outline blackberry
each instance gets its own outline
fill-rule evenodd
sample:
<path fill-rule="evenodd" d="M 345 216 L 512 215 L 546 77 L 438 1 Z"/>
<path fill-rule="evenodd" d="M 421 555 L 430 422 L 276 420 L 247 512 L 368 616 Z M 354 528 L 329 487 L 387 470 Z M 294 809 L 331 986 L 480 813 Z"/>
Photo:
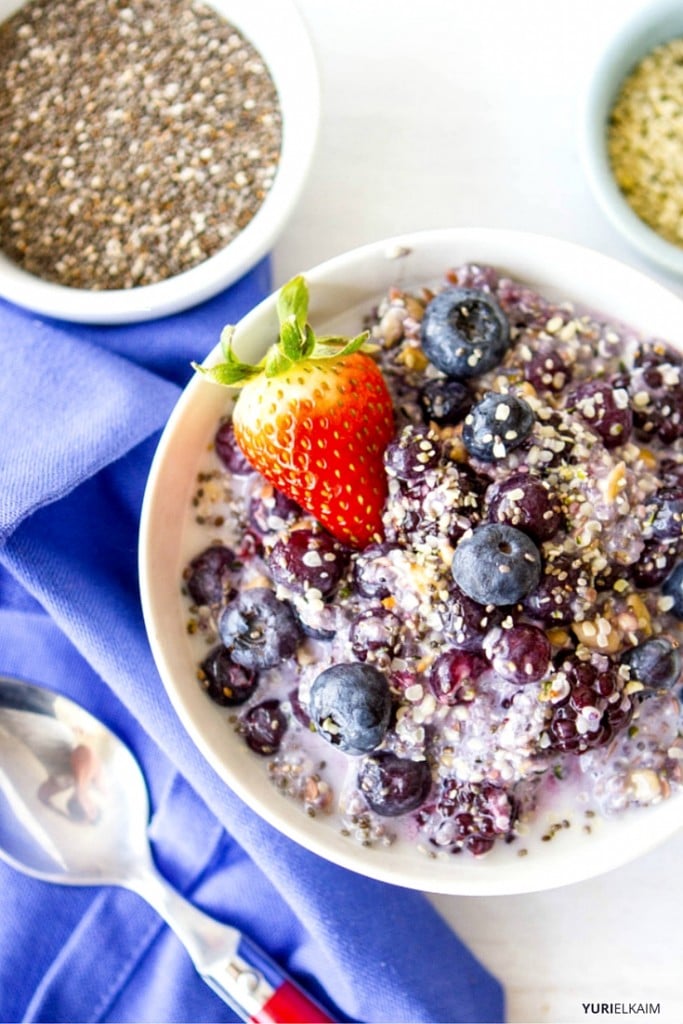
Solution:
<path fill-rule="evenodd" d="M 509 323 L 505 314 L 492 294 L 471 288 L 450 287 L 437 294 L 425 309 L 420 329 L 422 349 L 431 363 L 449 377 L 460 379 L 468 379 L 486 372 L 499 364 L 510 343 Z"/>
<path fill-rule="evenodd" d="M 454 778 L 447 778 L 441 782 L 435 801 L 425 805 L 417 813 L 418 824 L 425 829 L 432 845 L 457 853 L 465 849 L 477 857 L 491 851 L 496 841 L 512 839 L 514 827 L 518 814 L 518 808 L 512 795 L 504 789 L 492 783 L 476 783 L 462 782 Z"/>
<path fill-rule="evenodd" d="M 606 744 L 628 725 L 633 715 L 633 705 L 630 698 L 623 693 L 622 681 L 612 663 L 601 669 L 589 662 L 581 661 L 574 655 L 569 655 L 562 662 L 553 683 L 553 689 L 566 689 L 566 695 L 552 705 L 552 713 L 547 729 L 551 749 L 563 753 L 579 754 Z"/>

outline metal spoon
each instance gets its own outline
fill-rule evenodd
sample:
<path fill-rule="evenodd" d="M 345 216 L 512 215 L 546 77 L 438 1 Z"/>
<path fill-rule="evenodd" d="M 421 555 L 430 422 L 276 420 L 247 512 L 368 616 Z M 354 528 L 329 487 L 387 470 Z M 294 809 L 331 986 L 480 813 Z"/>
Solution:
<path fill-rule="evenodd" d="M 103 724 L 72 701 L 47 689 L 15 679 L 0 678 L 0 807 L 5 800 L 14 813 L 0 812 L 0 857 L 16 869 L 46 881 L 71 885 L 121 885 L 139 894 L 164 918 L 184 945 L 203 980 L 246 1021 L 265 1023 L 322 1024 L 331 1020 L 318 1005 L 261 950 L 235 928 L 219 922 L 191 905 L 166 882 L 154 866 L 147 836 L 149 809 L 146 785 L 140 767 L 127 746 Z"/>

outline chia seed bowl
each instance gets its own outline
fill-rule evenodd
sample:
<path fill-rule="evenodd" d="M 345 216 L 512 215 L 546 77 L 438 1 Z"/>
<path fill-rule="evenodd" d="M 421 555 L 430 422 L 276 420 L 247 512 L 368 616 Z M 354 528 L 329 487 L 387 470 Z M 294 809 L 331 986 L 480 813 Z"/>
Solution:
<path fill-rule="evenodd" d="M 388 484 L 381 542 L 348 552 L 242 462 L 231 447 L 230 394 L 198 377 L 187 387 L 160 441 L 145 495 L 140 538 L 141 593 L 149 640 L 165 687 L 193 741 L 225 782 L 271 824 L 318 854 L 361 873 L 416 889 L 455 894 L 517 893 L 564 885 L 622 865 L 663 841 L 682 825 L 679 621 L 667 581 L 680 559 L 681 417 L 678 401 L 683 333 L 680 300 L 646 276 L 590 250 L 549 238 L 494 230 L 452 229 L 394 238 L 345 254 L 305 273 L 310 293 L 309 319 L 317 333 L 352 335 L 367 327 L 393 400 L 396 432 L 384 455 Z M 491 366 L 473 357 L 452 395 L 426 326 L 453 287 L 502 312 L 510 336 Z M 290 615 L 291 635 L 272 669 L 233 672 L 225 690 L 225 636 L 239 600 Z M 241 359 L 256 361 L 278 333 L 275 295 L 238 324 L 234 343 Z M 345 687 L 363 675 L 376 712 L 370 732 L 349 740 L 338 700 L 340 666 Z M 487 564 L 495 550 L 494 590 Z M 219 584 L 214 595 L 204 592 L 207 579 Z"/>
<path fill-rule="evenodd" d="M 37 313 L 73 322 L 112 324 L 145 321 L 178 312 L 212 297 L 253 268 L 278 239 L 303 189 L 315 148 L 319 113 L 319 79 L 307 31 L 294 4 L 287 0 L 137 0 L 122 4 L 0 0 L 0 96 L 4 113 L 0 131 L 0 296 Z"/>

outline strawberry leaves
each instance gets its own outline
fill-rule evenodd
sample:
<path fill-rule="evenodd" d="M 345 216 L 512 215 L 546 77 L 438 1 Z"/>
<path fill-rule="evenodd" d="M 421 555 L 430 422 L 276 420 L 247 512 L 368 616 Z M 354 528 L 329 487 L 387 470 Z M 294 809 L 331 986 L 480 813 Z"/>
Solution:
<path fill-rule="evenodd" d="M 300 275 L 290 280 L 279 292 L 276 306 L 279 323 L 279 334 L 277 342 L 271 346 L 263 359 L 256 365 L 244 363 L 234 354 L 233 343 L 235 326 L 226 326 L 221 335 L 221 345 L 224 361 L 208 367 L 192 362 L 195 370 L 214 382 L 226 386 L 240 387 L 262 374 L 269 379 L 286 374 L 296 364 L 309 360 L 313 361 L 335 359 L 349 355 L 365 347 L 370 333 L 366 331 L 351 339 L 339 336 L 316 336 L 308 321 L 309 293 L 305 278 Z"/>

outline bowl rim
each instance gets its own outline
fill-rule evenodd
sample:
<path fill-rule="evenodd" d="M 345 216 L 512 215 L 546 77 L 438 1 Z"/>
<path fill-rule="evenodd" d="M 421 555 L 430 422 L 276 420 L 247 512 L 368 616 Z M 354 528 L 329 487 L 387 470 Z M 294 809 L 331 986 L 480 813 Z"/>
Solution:
<path fill-rule="evenodd" d="M 315 155 L 321 115 L 320 76 L 310 34 L 294 0 L 204 0 L 244 35 L 264 60 L 277 89 L 283 123 L 280 161 L 272 186 L 252 220 L 231 242 L 196 266 L 158 282 L 128 289 L 94 290 L 64 286 L 41 278 L 17 265 L 0 250 L 0 295 L 6 300 L 33 313 L 65 321 L 98 325 L 109 325 L 141 322 L 181 312 L 215 296 L 252 269 L 267 255 L 283 231 L 302 194 Z M 4 21 L 29 0 L 0 0 L 0 22 Z"/>
<path fill-rule="evenodd" d="M 170 519 L 168 494 L 164 489 L 177 471 L 177 457 L 188 444 L 179 441 L 194 412 L 207 403 L 212 385 L 198 375 L 187 385 L 169 419 L 154 456 L 143 501 L 139 538 L 139 582 L 147 637 L 163 684 L 180 721 L 201 753 L 228 788 L 273 827 L 320 856 L 353 871 L 399 886 L 448 895 L 506 895 L 551 889 L 587 879 L 624 865 L 655 847 L 683 827 L 682 794 L 648 809 L 644 827 L 627 814 L 606 832 L 600 830 L 568 858 L 550 843 L 542 864 L 533 856 L 498 866 L 492 853 L 481 861 L 472 858 L 433 862 L 412 850 L 408 856 L 390 847 L 385 851 L 367 850 L 318 824 L 276 792 L 269 779 L 261 792 L 252 772 L 246 782 L 239 769 L 249 767 L 250 751 L 230 752 L 235 762 L 228 766 L 223 749 L 199 722 L 197 695 L 203 696 L 193 679 L 184 687 L 168 641 L 171 627 L 181 633 L 180 589 L 176 582 L 177 600 L 169 602 L 169 558 L 159 546 L 159 526 Z M 614 277 L 625 300 L 641 287 L 640 307 L 664 309 L 660 322 L 681 324 L 675 343 L 683 351 L 682 299 L 639 270 L 578 244 L 531 233 L 485 228 L 455 228 L 415 232 L 363 246 L 330 259 L 304 273 L 311 290 L 311 321 L 327 306 L 329 313 L 344 292 L 344 281 L 353 273 L 364 282 L 361 290 L 374 289 L 374 271 L 379 267 L 384 275 L 399 278 L 412 255 L 439 254 L 430 261 L 440 277 L 468 251 L 492 253 L 490 261 L 508 269 L 510 264 L 520 266 L 519 276 L 528 276 L 532 266 L 537 275 L 555 278 L 557 295 L 600 310 L 595 300 L 606 278 Z M 240 321 L 234 338 L 238 346 L 257 335 L 270 337 L 276 323 L 276 290 Z M 583 282 L 586 301 L 557 287 L 557 271 L 548 270 L 556 265 L 571 266 Z M 205 358 L 207 364 L 221 357 L 218 343 Z M 410 280 L 424 280 L 435 275 L 415 270 Z M 455 249 L 461 254 L 449 263 L 442 255 Z"/>
<path fill-rule="evenodd" d="M 683 34 L 683 8 L 677 0 L 660 0 L 640 8 L 612 35 L 599 56 L 587 84 L 580 107 L 579 152 L 586 176 L 597 202 L 611 224 L 634 249 L 642 254 L 654 265 L 676 275 L 683 275 L 683 248 L 668 242 L 635 213 L 618 186 L 612 172 L 606 145 L 606 122 L 622 82 L 639 61 L 658 45 Z"/>

